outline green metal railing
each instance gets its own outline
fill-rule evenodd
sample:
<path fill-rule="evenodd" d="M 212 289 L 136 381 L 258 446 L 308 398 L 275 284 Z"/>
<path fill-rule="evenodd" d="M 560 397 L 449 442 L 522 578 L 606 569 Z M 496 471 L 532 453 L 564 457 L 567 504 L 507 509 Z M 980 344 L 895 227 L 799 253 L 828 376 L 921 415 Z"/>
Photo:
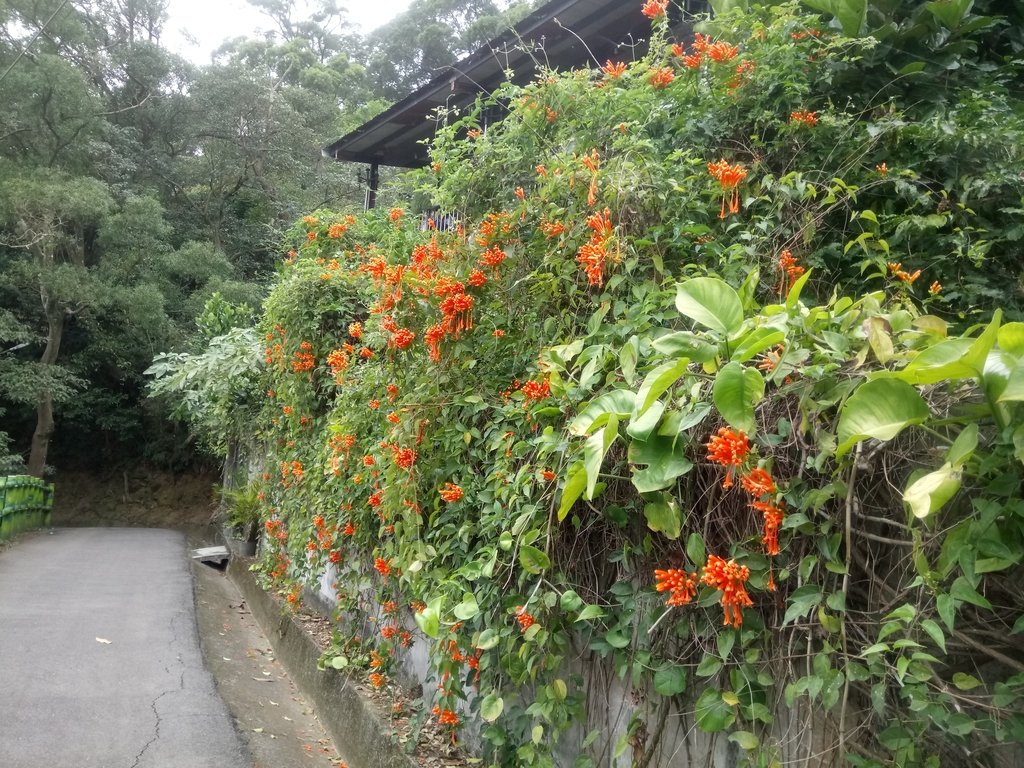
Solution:
<path fill-rule="evenodd" d="M 0 477 L 0 541 L 10 538 L 21 532 L 50 525 L 53 500 L 54 485 L 32 476 Z"/>

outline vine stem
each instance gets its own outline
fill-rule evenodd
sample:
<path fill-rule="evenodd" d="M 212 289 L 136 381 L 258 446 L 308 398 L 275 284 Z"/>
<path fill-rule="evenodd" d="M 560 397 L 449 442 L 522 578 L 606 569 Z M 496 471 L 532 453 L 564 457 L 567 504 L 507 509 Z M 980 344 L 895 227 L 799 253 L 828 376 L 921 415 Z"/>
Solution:
<path fill-rule="evenodd" d="M 848 487 L 845 504 L 845 572 L 843 576 L 842 591 L 844 598 L 848 591 L 853 555 L 852 544 L 852 524 L 854 501 L 854 492 L 863 444 L 862 442 L 857 444 L 854 458 L 848 478 Z M 841 640 L 845 663 L 844 685 L 839 720 L 838 749 L 841 761 L 845 752 L 845 729 L 850 685 L 849 670 L 849 659 L 847 639 L 846 622 L 844 617 L 841 623 Z"/>
<path fill-rule="evenodd" d="M 672 608 L 667 608 L 648 630 L 648 635 L 652 634 L 662 621 L 664 619 L 672 612 Z"/>

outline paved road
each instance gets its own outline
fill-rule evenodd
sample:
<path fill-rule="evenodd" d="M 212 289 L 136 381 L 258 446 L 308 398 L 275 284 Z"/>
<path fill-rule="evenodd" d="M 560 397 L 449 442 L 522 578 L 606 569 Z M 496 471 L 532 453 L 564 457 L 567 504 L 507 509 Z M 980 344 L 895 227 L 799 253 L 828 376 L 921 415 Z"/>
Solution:
<path fill-rule="evenodd" d="M 197 636 L 191 572 L 183 534 L 160 530 L 106 528 L 102 529 L 58 529 L 51 535 L 37 534 L 0 553 L 0 768 L 247 768 L 251 765 L 203 660 Z"/>

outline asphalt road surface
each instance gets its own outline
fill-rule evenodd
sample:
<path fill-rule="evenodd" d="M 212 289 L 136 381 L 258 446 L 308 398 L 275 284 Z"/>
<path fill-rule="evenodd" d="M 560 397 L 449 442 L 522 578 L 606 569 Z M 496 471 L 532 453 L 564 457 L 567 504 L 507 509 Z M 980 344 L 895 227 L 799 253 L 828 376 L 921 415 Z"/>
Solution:
<path fill-rule="evenodd" d="M 251 764 L 203 660 L 197 633 L 190 564 L 183 534 L 164 530 L 103 528 L 99 529 L 61 529 L 28 537 L 0 553 L 0 768 L 249 768 Z"/>

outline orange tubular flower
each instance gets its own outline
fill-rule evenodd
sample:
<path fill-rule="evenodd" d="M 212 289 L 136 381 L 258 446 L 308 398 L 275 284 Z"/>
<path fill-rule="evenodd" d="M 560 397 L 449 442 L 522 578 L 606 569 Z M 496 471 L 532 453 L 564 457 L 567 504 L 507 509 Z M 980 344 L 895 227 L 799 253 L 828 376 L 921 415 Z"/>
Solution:
<path fill-rule="evenodd" d="M 391 335 L 388 342 L 388 347 L 403 350 L 408 348 L 415 339 L 416 334 L 405 328 L 400 328 Z"/>
<path fill-rule="evenodd" d="M 751 504 L 752 508 L 762 513 L 764 517 L 764 533 L 762 540 L 767 555 L 774 556 L 779 554 L 778 533 L 784 518 L 784 508 L 782 504 L 777 505 L 767 502 L 756 501 Z"/>
<path fill-rule="evenodd" d="M 732 487 L 732 470 L 741 466 L 750 450 L 749 440 L 743 431 L 735 432 L 730 429 L 722 427 L 717 434 L 712 436 L 706 446 L 708 450 L 708 460 L 722 465 L 728 468 L 726 478 L 722 486 L 725 490 Z"/>
<path fill-rule="evenodd" d="M 793 111 L 790 115 L 790 122 L 792 123 L 803 124 L 809 127 L 817 126 L 818 120 L 816 112 L 810 111 Z"/>
<path fill-rule="evenodd" d="M 909 285 L 914 283 L 921 276 L 921 270 L 919 269 L 912 273 L 909 273 L 903 270 L 901 263 L 897 263 L 889 262 L 888 265 L 893 274 L 896 279 Z"/>
<path fill-rule="evenodd" d="M 770 495 L 774 495 L 777 491 L 777 487 L 773 479 L 769 473 L 762 468 L 755 468 L 748 473 L 741 476 L 741 485 L 744 490 L 753 496 L 757 497 Z"/>
<path fill-rule="evenodd" d="M 889 170 L 886 163 L 884 161 L 883 163 L 876 165 L 875 169 L 877 173 L 883 177 L 887 177 Z"/>
<path fill-rule="evenodd" d="M 726 62 L 731 60 L 736 57 L 738 50 L 737 46 L 730 45 L 723 41 L 718 41 L 711 45 L 707 49 L 707 56 L 716 62 Z"/>
<path fill-rule="evenodd" d="M 787 249 L 782 251 L 779 257 L 777 268 L 782 272 L 778 289 L 779 296 L 781 297 L 789 292 L 797 278 L 799 278 L 805 271 L 804 267 L 799 265 L 796 258 L 792 255 L 791 251 Z"/>
<path fill-rule="evenodd" d="M 335 223 L 330 226 L 328 230 L 328 237 L 331 239 L 339 239 L 347 230 L 347 226 L 341 223 Z"/>
<path fill-rule="evenodd" d="M 361 340 L 363 332 L 363 328 L 361 323 L 357 322 L 351 323 L 348 327 L 348 333 L 353 339 L 357 341 Z"/>
<path fill-rule="evenodd" d="M 667 591 L 671 593 L 666 603 L 669 608 L 689 604 L 696 595 L 696 589 L 698 578 L 696 573 L 687 573 L 680 569 L 670 569 L 666 570 L 654 570 L 655 580 L 655 589 L 660 592 Z"/>
<path fill-rule="evenodd" d="M 703 55 L 700 53 L 696 53 L 692 54 L 680 56 L 684 66 L 689 69 L 698 69 L 703 61 Z"/>
<path fill-rule="evenodd" d="M 521 631 L 525 633 L 529 628 L 535 624 L 536 620 L 534 616 L 526 611 L 525 606 L 519 606 L 516 610 L 516 620 L 519 624 L 521 628 Z"/>
<path fill-rule="evenodd" d="M 669 67 L 652 68 L 649 77 L 649 82 L 657 89 L 661 89 L 666 87 L 674 80 L 675 76 L 673 70 Z"/>
<path fill-rule="evenodd" d="M 390 575 L 392 568 L 389 562 L 381 558 L 376 558 L 374 567 L 382 576 L 386 577 Z"/>
<path fill-rule="evenodd" d="M 652 20 L 659 18 L 665 15 L 668 7 L 668 0 L 646 0 L 641 10 L 642 14 Z"/>
<path fill-rule="evenodd" d="M 602 72 L 610 79 L 619 79 L 626 70 L 626 64 L 623 62 L 617 62 L 613 63 L 609 58 L 601 69 Z"/>
<path fill-rule="evenodd" d="M 727 561 L 715 555 L 709 555 L 707 563 L 703 570 L 702 583 L 722 591 L 721 601 L 724 612 L 724 625 L 731 625 L 738 629 L 742 623 L 742 608 L 752 606 L 753 602 L 747 593 L 744 584 L 749 578 L 749 569 L 745 566 L 740 566 L 733 560 Z"/>
<path fill-rule="evenodd" d="M 723 192 L 721 212 L 719 218 L 726 219 L 726 197 L 729 197 L 729 213 L 735 213 L 739 212 L 739 194 L 738 185 L 747 177 L 747 170 L 740 164 L 731 165 L 724 158 L 716 163 L 708 163 L 708 173 L 719 182 Z"/>
<path fill-rule="evenodd" d="M 369 680 L 371 684 L 374 688 L 381 688 L 386 681 L 385 677 L 379 673 L 374 672 L 369 675 Z"/>
<path fill-rule="evenodd" d="M 757 368 L 767 373 L 770 373 L 775 370 L 781 360 L 784 350 L 784 346 L 780 344 L 764 352 L 760 357 L 761 358 L 757 365 Z"/>
<path fill-rule="evenodd" d="M 929 288 L 929 294 L 936 295 L 940 293 L 942 289 L 942 285 L 938 281 L 934 281 Z"/>
<path fill-rule="evenodd" d="M 444 485 L 439 491 L 439 495 L 444 502 L 453 503 L 462 499 L 464 495 L 463 490 L 459 486 L 449 482 Z"/>

